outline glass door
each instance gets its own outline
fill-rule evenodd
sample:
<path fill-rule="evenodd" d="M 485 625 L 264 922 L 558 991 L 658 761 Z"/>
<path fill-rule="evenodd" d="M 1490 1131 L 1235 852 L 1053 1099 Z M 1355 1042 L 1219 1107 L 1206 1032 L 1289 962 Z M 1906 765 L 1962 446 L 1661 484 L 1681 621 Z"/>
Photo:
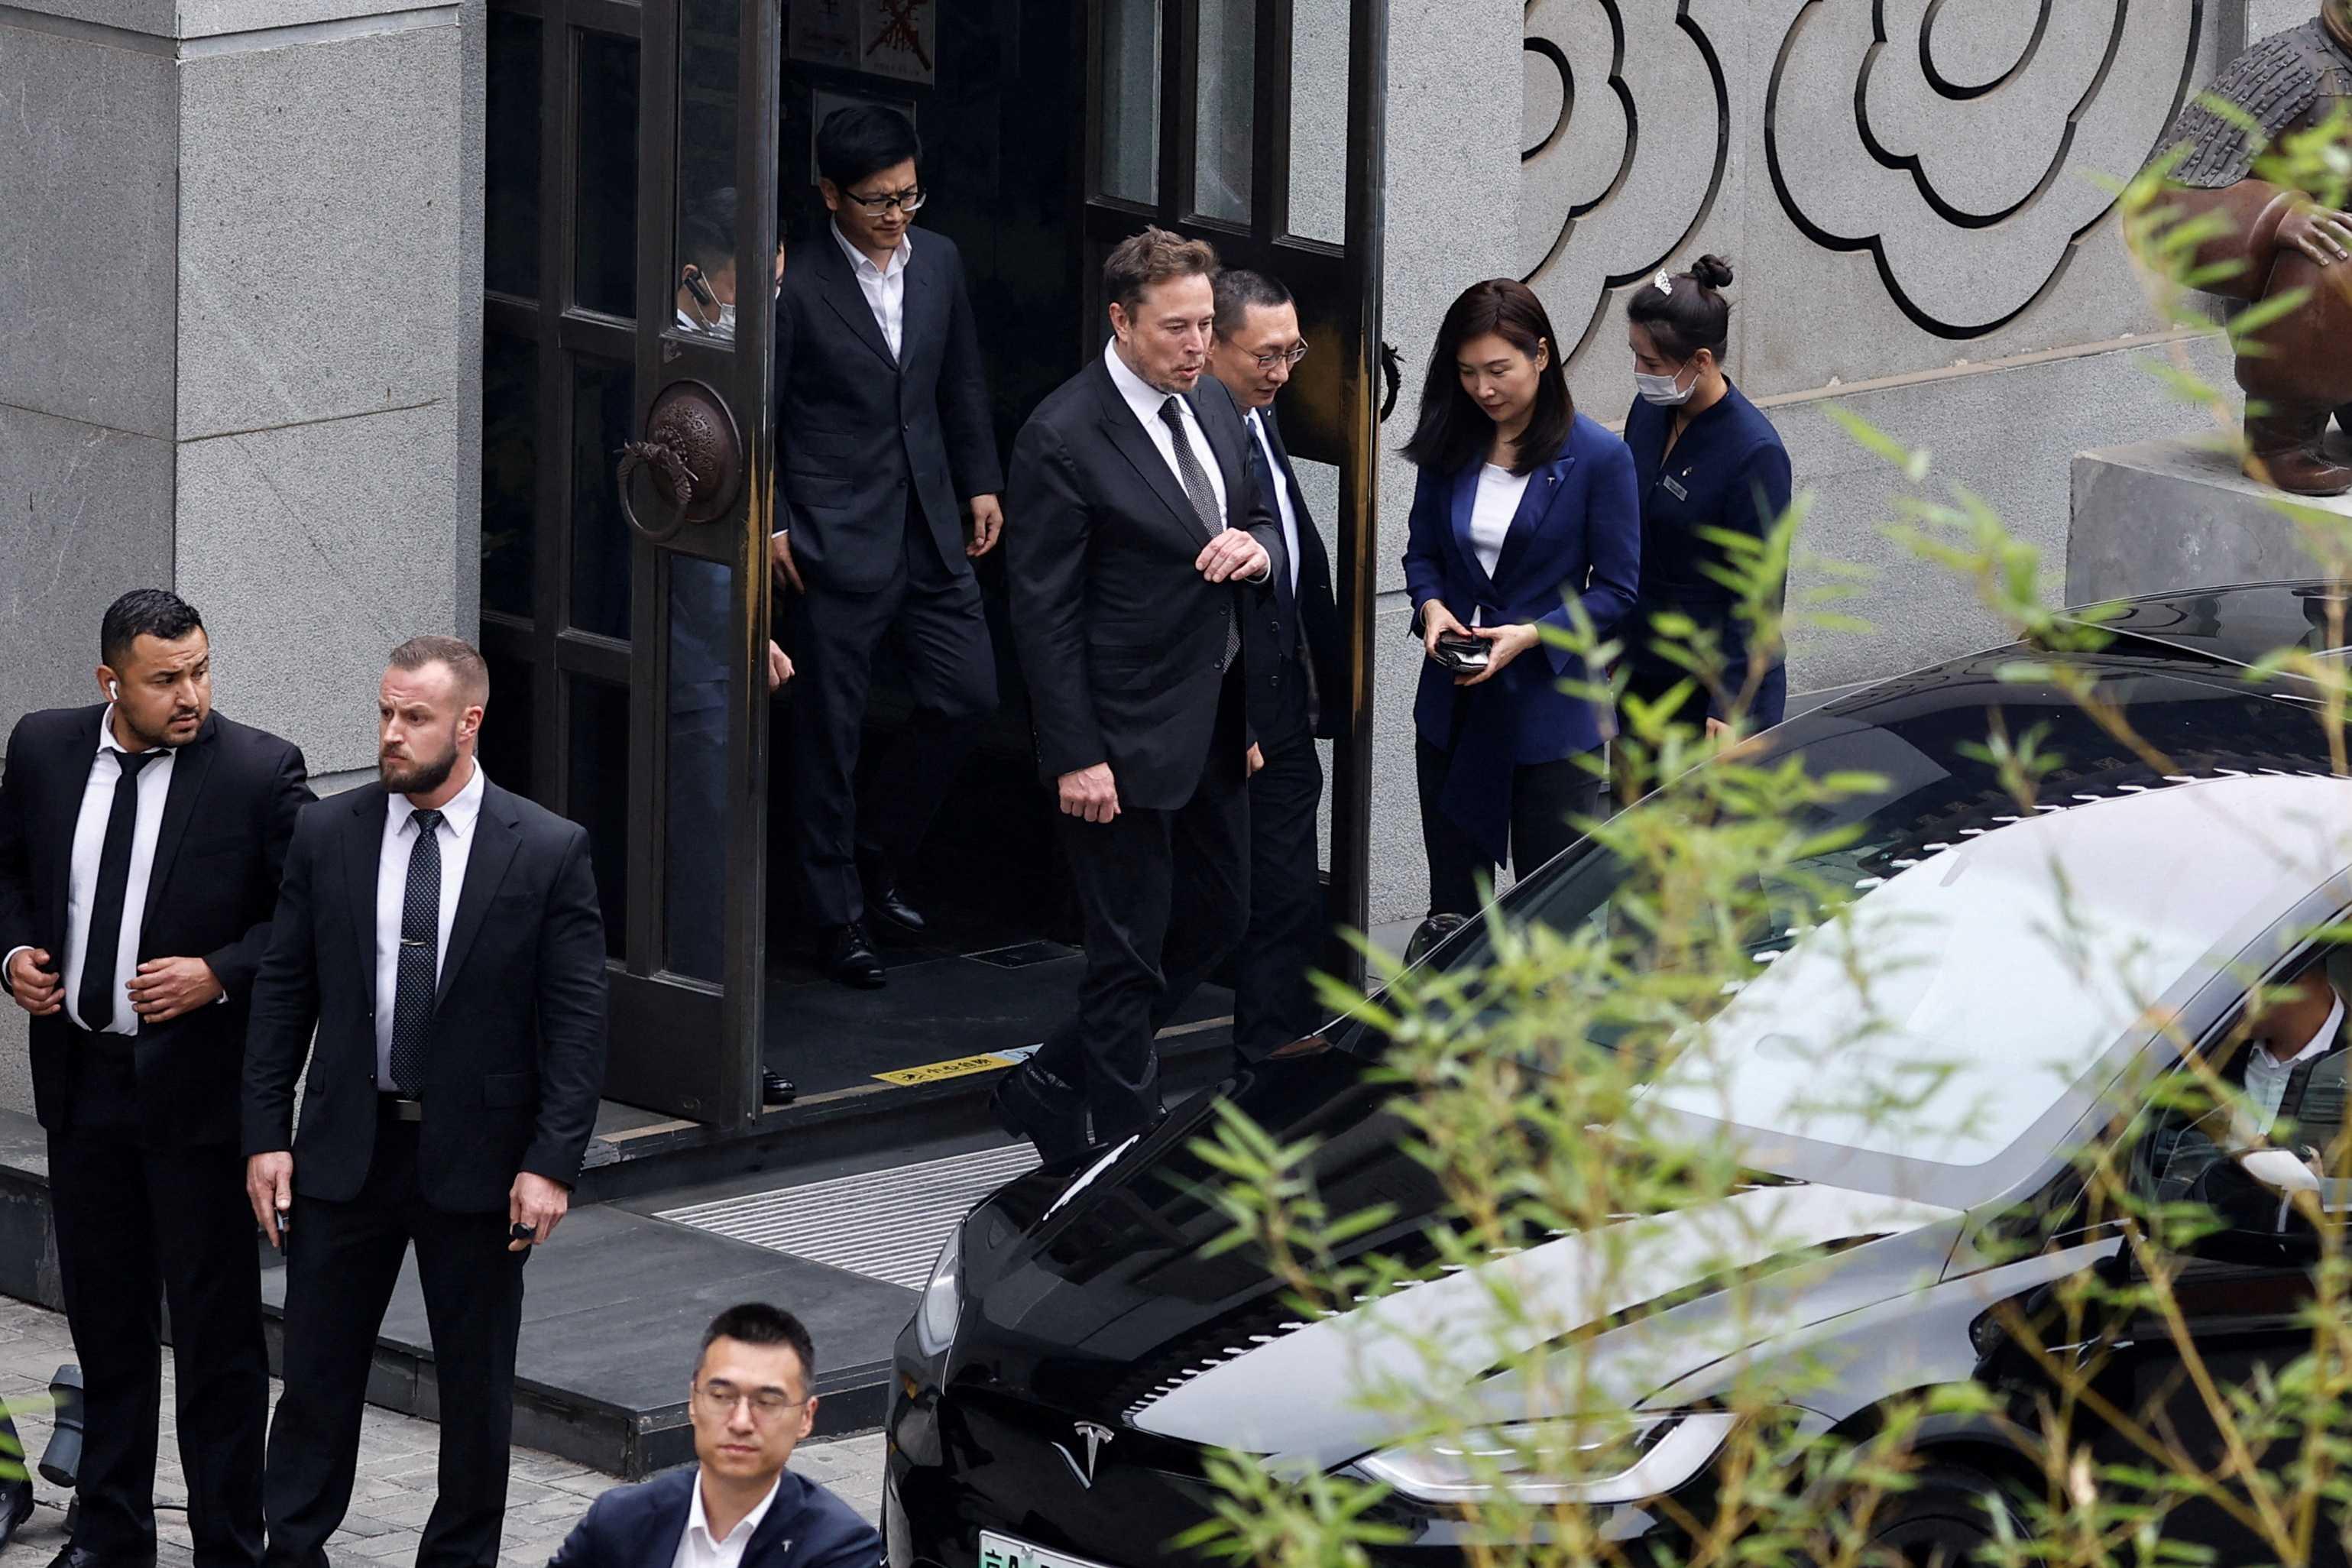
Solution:
<path fill-rule="evenodd" d="M 607 932 L 613 1015 L 607 1098 L 722 1126 L 756 1115 L 768 689 L 767 486 L 779 0 L 493 0 L 489 33 L 482 636 L 499 714 L 485 723 L 486 768 L 590 829 Z"/>

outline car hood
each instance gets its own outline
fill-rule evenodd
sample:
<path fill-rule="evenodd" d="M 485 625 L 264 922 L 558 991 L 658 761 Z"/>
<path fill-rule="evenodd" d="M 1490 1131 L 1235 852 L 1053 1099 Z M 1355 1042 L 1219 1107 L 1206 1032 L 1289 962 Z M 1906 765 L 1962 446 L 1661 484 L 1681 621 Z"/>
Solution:
<path fill-rule="evenodd" d="M 1761 1183 L 1673 1212 L 1629 1215 L 1379 1295 L 1313 1320 L 1299 1316 L 1253 1248 L 1216 1248 L 1231 1224 L 1213 1204 L 1213 1173 L 1188 1150 L 1213 1116 L 1204 1096 L 1139 1146 L 1092 1169 L 1030 1177 L 977 1214 L 971 1247 L 981 1254 L 964 1354 L 973 1372 L 1068 1411 L 1187 1443 L 1232 1447 L 1325 1468 L 1398 1439 L 1414 1418 L 1394 1400 L 1357 1398 L 1357 1392 L 1396 1385 L 1455 1405 L 1471 1398 L 1506 1420 L 1642 1402 L 1672 1385 L 1677 1401 L 1693 1397 L 1707 1367 L 1772 1337 L 1934 1282 L 1948 1257 L 1959 1217 L 1955 1210 L 1821 1184 Z M 1276 1068 L 1284 1093 L 1241 1086 L 1261 1118 L 1282 1100 L 1323 1098 L 1310 1115 L 1271 1124 L 1286 1141 L 1301 1136 L 1300 1121 L 1321 1124 L 1313 1178 L 1335 1215 L 1387 1204 L 1398 1217 L 1360 1243 L 1358 1251 L 1432 1263 L 1440 1194 L 1358 1061 L 1336 1055 Z M 1535 1393 L 1496 1367 L 1550 1342 L 1560 1346 Z"/>

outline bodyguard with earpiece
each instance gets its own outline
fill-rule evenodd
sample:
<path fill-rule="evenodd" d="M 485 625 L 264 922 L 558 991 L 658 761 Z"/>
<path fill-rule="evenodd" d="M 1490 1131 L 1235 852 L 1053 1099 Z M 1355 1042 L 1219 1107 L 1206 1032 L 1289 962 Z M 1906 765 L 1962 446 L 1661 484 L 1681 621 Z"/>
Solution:
<path fill-rule="evenodd" d="M 1759 647 L 1754 627 L 1738 614 L 1737 595 L 1717 575 L 1732 562 L 1718 531 L 1764 537 L 1788 509 L 1792 489 L 1790 459 L 1774 426 L 1724 374 L 1731 307 L 1722 292 L 1734 279 L 1729 263 L 1710 254 L 1679 275 L 1661 271 L 1637 288 L 1629 306 L 1629 339 L 1639 395 L 1625 422 L 1624 437 L 1633 455 L 1641 493 L 1643 535 L 1641 583 L 1636 610 L 1626 625 L 1628 690 L 1654 702 L 1692 672 L 1661 654 L 1653 625 L 1659 616 L 1679 611 L 1714 639 L 1721 663 L 1677 717 L 1716 731 L 1742 713 L 1758 729 L 1780 723 L 1785 709 L 1786 676 L 1778 647 Z M 1785 595 L 1785 563 L 1773 596 L 1776 605 Z"/>

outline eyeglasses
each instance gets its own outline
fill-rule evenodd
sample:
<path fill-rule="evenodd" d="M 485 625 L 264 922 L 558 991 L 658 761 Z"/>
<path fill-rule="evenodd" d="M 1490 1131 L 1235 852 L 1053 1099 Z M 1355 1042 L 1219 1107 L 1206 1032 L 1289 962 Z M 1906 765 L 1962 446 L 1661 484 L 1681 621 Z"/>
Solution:
<path fill-rule="evenodd" d="M 693 1384 L 692 1392 L 712 1413 L 730 1416 L 740 1405 L 748 1403 L 754 1423 L 763 1426 L 771 1425 L 782 1419 L 789 1412 L 805 1404 L 805 1400 L 789 1399 L 777 1390 L 744 1391 L 729 1383 L 715 1381 Z"/>
<path fill-rule="evenodd" d="M 1254 356 L 1254 362 L 1260 372 L 1269 372 L 1279 363 L 1295 367 L 1307 355 L 1310 346 L 1302 341 L 1286 350 L 1257 354 Z"/>
<path fill-rule="evenodd" d="M 870 196 L 845 191 L 842 193 L 867 212 L 879 215 L 893 208 L 910 214 L 920 208 L 927 199 L 927 193 L 922 187 L 917 186 L 895 193 Z"/>

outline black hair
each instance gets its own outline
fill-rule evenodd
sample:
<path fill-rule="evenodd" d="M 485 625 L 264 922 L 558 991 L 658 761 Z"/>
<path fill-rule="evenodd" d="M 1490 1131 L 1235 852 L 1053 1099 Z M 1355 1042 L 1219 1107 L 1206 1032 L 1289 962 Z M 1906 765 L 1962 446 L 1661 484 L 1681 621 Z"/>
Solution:
<path fill-rule="evenodd" d="M 1245 324 L 1251 309 L 1276 308 L 1294 303 L 1294 295 L 1284 283 L 1267 275 L 1248 269 L 1237 268 L 1219 271 L 1213 279 L 1215 335 L 1227 341 Z"/>
<path fill-rule="evenodd" d="M 899 110 L 878 105 L 860 105 L 836 110 L 826 117 L 816 136 L 816 155 L 820 175 L 843 192 L 877 173 L 907 161 L 920 161 L 920 142 L 911 122 Z"/>
<path fill-rule="evenodd" d="M 1537 395 L 1529 421 L 1517 444 L 1511 472 L 1524 475 L 1556 457 L 1573 424 L 1575 407 L 1566 382 L 1563 355 L 1547 311 L 1532 289 L 1516 279 L 1500 278 L 1474 284 L 1456 299 L 1441 323 L 1426 374 L 1415 429 L 1402 454 L 1420 467 L 1446 474 L 1458 472 L 1493 445 L 1494 422 L 1462 386 L 1457 360 L 1465 344 L 1487 333 L 1500 336 L 1529 358 L 1548 350 L 1549 361 L 1538 373 Z"/>
<path fill-rule="evenodd" d="M 166 641 L 176 641 L 203 627 L 202 619 L 195 609 L 168 589 L 142 588 L 124 593 L 110 605 L 102 616 L 100 637 L 101 662 L 120 674 L 132 653 L 136 637 L 147 634 Z"/>
<path fill-rule="evenodd" d="M 719 187 L 688 208 L 680 226 L 680 247 L 686 258 L 707 274 L 719 273 L 735 263 L 738 199 L 734 187 Z"/>
<path fill-rule="evenodd" d="M 1630 321 L 1645 328 L 1661 354 L 1685 363 L 1703 348 L 1721 363 L 1727 344 L 1731 304 L 1720 291 L 1733 283 L 1733 269 L 1727 259 L 1706 254 L 1683 274 L 1660 274 L 1638 283 L 1627 308 Z"/>
<path fill-rule="evenodd" d="M 699 1354 L 706 1353 L 712 1343 L 722 1337 L 744 1343 L 765 1346 L 788 1345 L 800 1360 L 804 1395 L 814 1386 L 815 1368 L 813 1341 L 807 1329 L 796 1316 L 781 1307 L 756 1301 L 731 1306 L 711 1321 L 702 1339 Z"/>

